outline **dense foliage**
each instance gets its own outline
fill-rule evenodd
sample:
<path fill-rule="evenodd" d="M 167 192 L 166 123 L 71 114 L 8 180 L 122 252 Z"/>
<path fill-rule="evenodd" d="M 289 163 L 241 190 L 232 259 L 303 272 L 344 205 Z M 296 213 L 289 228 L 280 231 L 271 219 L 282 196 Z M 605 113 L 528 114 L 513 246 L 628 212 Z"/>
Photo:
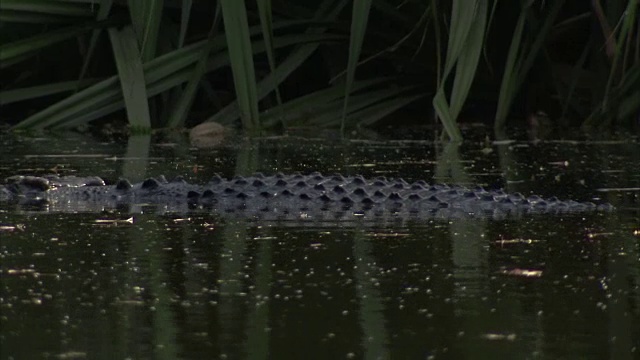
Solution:
<path fill-rule="evenodd" d="M 434 111 L 450 139 L 462 139 L 456 123 L 465 110 L 478 111 L 483 118 L 494 118 L 496 130 L 504 129 L 508 119 L 543 110 L 560 122 L 597 126 L 637 122 L 640 112 L 640 24 L 637 0 L 589 1 L 408 0 L 401 2 L 385 0 L 324 0 L 315 2 L 278 0 L 239 1 L 235 0 L 1 0 L 0 5 L 1 36 L 0 57 L 2 119 L 17 128 L 69 128 L 96 120 L 104 123 L 125 116 L 131 128 L 142 132 L 152 128 L 189 127 L 208 120 L 227 125 L 240 121 L 245 132 L 254 135 L 294 126 L 346 128 L 373 124 L 403 108 L 420 121 L 432 120 Z"/>

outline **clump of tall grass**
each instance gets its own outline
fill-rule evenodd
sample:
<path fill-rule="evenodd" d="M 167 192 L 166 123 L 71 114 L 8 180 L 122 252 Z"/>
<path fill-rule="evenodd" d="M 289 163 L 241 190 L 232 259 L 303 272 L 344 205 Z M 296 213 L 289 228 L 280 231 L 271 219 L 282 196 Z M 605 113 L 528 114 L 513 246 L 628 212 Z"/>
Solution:
<path fill-rule="evenodd" d="M 4 78 L 0 102 L 15 129 L 38 128 L 66 128 L 125 115 L 131 128 L 143 132 L 155 128 L 192 126 L 201 120 L 240 125 L 248 135 L 261 135 L 273 127 L 305 126 L 346 128 L 371 125 L 403 107 L 422 108 L 420 115 L 426 122 L 434 112 L 449 140 L 462 140 L 458 122 L 469 101 L 493 104 L 496 112 L 481 115 L 494 118 L 495 131 L 502 131 L 522 108 L 528 93 L 557 103 L 556 117 L 577 118 L 584 126 L 605 126 L 633 121 L 640 112 L 640 35 L 637 0 L 581 3 L 527 1 L 503 2 L 486 0 L 374 1 L 324 0 L 316 3 L 279 0 L 182 2 L 173 3 L 148 0 L 117 2 L 110 0 L 19 0 L 0 1 L 2 40 L 0 47 L 0 74 Z M 548 73 L 545 92 L 535 92 L 539 82 L 532 74 Z"/>

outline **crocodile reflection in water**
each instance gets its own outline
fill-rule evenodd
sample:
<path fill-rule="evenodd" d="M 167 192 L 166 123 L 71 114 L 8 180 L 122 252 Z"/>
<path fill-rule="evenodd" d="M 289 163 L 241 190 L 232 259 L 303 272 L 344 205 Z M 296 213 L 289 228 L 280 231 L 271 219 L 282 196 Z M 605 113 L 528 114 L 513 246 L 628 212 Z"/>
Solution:
<path fill-rule="evenodd" d="M 442 185 L 431 185 L 424 181 L 409 183 L 402 179 L 389 179 L 382 177 L 368 179 L 361 176 L 323 175 L 317 172 L 307 175 L 298 174 L 266 176 L 262 174 L 226 179 L 216 175 L 206 185 L 189 184 L 179 177 L 169 182 L 162 176 L 134 184 L 124 179 L 113 185 L 106 185 L 100 177 L 50 176 L 14 176 L 7 178 L 5 185 L 0 185 L 0 202 L 16 205 L 20 208 L 56 212 L 96 212 L 113 209 L 122 209 L 127 206 L 153 205 L 156 211 L 181 213 L 203 210 L 246 217 L 269 219 L 298 219 L 302 218 L 349 219 L 356 217 L 376 218 L 382 216 L 403 218 L 446 218 L 479 217 L 495 218 L 516 217 L 533 213 L 556 214 L 601 211 L 609 211 L 614 208 L 608 204 L 597 205 L 589 202 L 563 201 L 556 198 L 545 198 L 482 188 Z"/>

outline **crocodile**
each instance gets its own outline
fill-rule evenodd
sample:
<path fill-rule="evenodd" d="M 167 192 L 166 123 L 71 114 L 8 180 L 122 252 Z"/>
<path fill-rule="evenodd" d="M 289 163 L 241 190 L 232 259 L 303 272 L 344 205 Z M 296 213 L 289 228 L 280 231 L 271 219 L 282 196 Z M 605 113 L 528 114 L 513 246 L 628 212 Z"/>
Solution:
<path fill-rule="evenodd" d="M 389 179 L 385 177 L 367 178 L 362 176 L 324 175 L 317 172 L 309 174 L 279 174 L 268 176 L 259 173 L 251 176 L 226 178 L 216 174 L 208 183 L 200 185 L 188 183 L 181 176 L 169 181 L 163 175 L 133 184 L 124 178 L 108 186 L 101 177 L 51 176 L 14 176 L 7 178 L 4 185 L 0 185 L 0 205 L 14 204 L 13 209 L 28 211 L 69 212 L 99 212 L 111 210 L 122 210 L 130 212 L 151 211 L 166 213 L 185 213 L 197 211 L 206 211 L 237 217 L 271 220 L 287 219 L 345 220 L 386 218 L 417 219 L 480 217 L 499 219 L 539 213 L 546 214 L 561 214 L 612 211 L 613 205 L 561 200 L 555 197 L 525 196 L 519 193 L 508 193 L 502 190 L 490 190 L 480 187 L 439 184 L 432 185 L 423 180 L 410 183 L 402 179 Z"/>

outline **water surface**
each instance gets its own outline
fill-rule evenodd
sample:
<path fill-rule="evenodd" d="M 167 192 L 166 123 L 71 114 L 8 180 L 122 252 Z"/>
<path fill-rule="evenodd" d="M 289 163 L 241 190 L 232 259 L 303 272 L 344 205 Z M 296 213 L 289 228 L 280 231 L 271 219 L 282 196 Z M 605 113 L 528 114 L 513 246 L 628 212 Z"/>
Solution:
<path fill-rule="evenodd" d="M 205 182 L 215 173 L 227 175 L 289 171 L 379 175 L 434 182 L 472 184 L 583 201 L 611 202 L 618 208 L 615 212 L 572 215 L 533 215 L 515 219 L 434 219 L 384 222 L 262 222 L 203 213 L 159 213 L 154 206 L 97 213 L 52 213 L 0 208 L 0 353 L 5 359 L 44 358 L 165 358 L 382 359 L 395 358 L 613 359 L 638 358 L 640 351 L 640 229 L 638 197 L 640 149 L 637 139 L 611 139 L 604 141 L 486 142 L 481 135 L 457 148 L 424 141 L 334 141 L 291 138 L 267 139 L 205 150 L 192 149 L 180 139 L 131 138 L 127 143 L 97 141 L 87 137 L 66 135 L 59 138 L 0 137 L 0 176 L 52 173 L 101 176 L 110 183 L 123 176 L 135 181 L 160 174 L 185 176 L 189 181 Z"/>

